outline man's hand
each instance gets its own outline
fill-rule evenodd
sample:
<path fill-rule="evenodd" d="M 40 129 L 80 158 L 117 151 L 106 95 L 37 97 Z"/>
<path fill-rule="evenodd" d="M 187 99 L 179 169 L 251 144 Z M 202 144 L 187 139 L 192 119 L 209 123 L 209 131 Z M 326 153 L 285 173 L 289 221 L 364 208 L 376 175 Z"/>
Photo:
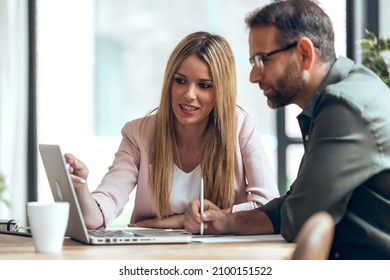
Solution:
<path fill-rule="evenodd" d="M 213 235 L 228 234 L 245 235 L 266 234 L 270 234 L 274 233 L 272 224 L 267 215 L 263 212 L 257 209 L 232 213 L 219 208 L 211 202 L 207 200 L 204 200 L 204 212 L 200 215 L 200 203 L 199 200 L 191 201 L 185 216 L 184 226 L 187 231 L 195 234 L 200 232 L 200 224 L 203 220 L 205 228 L 205 233 Z"/>

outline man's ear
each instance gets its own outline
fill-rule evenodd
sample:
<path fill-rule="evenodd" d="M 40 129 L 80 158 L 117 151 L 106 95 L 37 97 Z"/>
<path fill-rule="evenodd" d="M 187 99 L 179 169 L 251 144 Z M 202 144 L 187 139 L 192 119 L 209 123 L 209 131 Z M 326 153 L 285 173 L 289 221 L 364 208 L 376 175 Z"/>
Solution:
<path fill-rule="evenodd" d="M 303 37 L 298 40 L 297 48 L 299 52 L 301 63 L 302 69 L 305 70 L 310 70 L 312 67 L 314 63 L 316 54 L 315 52 L 315 48 L 312 42 L 309 38 L 305 37 Z"/>

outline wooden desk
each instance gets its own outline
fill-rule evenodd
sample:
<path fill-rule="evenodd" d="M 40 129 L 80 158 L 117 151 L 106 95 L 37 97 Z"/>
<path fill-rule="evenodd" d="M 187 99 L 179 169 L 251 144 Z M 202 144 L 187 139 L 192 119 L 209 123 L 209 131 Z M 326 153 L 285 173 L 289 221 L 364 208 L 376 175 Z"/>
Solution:
<path fill-rule="evenodd" d="M 65 237 L 63 251 L 59 254 L 35 253 L 34 243 L 32 238 L 7 234 L 0 234 L 0 259 L 13 260 L 29 260 L 33 259 L 40 260 L 56 259 L 69 260 L 100 260 L 104 259 L 117 260 L 124 260 L 128 259 L 139 260 L 231 260 L 251 260 L 262 259 L 266 260 L 285 259 L 289 259 L 296 245 L 282 241 L 262 242 L 228 243 L 203 243 L 193 242 L 186 244 L 164 244 L 142 245 L 86 245 Z"/>

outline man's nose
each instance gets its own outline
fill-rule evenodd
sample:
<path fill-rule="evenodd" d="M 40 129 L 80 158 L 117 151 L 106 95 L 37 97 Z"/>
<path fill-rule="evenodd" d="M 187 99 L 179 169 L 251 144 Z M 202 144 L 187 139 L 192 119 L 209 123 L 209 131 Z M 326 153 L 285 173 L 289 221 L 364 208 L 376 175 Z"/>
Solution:
<path fill-rule="evenodd" d="M 250 70 L 250 75 L 249 79 L 251 83 L 258 83 L 263 81 L 264 77 L 264 71 L 256 67 L 252 67 L 251 72 Z"/>

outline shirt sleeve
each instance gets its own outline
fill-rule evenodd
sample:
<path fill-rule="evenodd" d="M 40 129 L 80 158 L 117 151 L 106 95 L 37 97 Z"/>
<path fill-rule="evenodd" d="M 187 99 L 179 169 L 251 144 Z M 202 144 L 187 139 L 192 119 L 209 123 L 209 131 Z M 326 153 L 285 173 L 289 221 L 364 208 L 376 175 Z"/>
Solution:
<path fill-rule="evenodd" d="M 345 213 L 348 202 L 354 190 L 365 181 L 374 173 L 373 169 L 377 160 L 376 155 L 378 155 L 376 143 L 367 121 L 362 115 L 365 114 L 346 101 L 328 95 L 319 105 L 315 119 L 312 120 L 313 128 L 308 136 L 308 140 L 305 144 L 305 151 L 297 177 L 291 188 L 291 192 L 286 195 L 284 203 L 279 203 L 280 213 L 276 209 L 264 208 L 264 212 L 274 220 L 272 224 L 280 223 L 281 234 L 289 241 L 293 241 L 304 222 L 309 216 L 319 211 L 324 210 L 331 213 L 336 223 L 341 220 Z"/>

